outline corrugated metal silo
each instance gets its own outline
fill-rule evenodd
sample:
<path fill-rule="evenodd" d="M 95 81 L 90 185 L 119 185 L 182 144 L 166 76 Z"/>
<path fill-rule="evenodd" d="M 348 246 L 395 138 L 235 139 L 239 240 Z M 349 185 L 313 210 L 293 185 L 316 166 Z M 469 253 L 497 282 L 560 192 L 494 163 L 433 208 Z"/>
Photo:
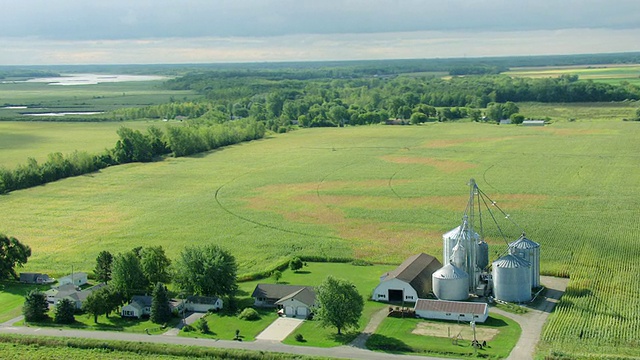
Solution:
<path fill-rule="evenodd" d="M 518 256 L 531 264 L 531 283 L 534 288 L 540 286 L 540 244 L 539 244 L 525 237 L 524 232 L 519 239 L 509 244 L 510 253 Z"/>
<path fill-rule="evenodd" d="M 457 267 L 463 269 L 465 269 L 466 264 L 467 256 L 465 248 L 461 244 L 459 240 L 455 247 L 454 245 L 451 262 Z"/>
<path fill-rule="evenodd" d="M 531 300 L 531 276 L 530 274 L 531 264 L 527 261 L 515 255 L 508 254 L 493 262 L 492 265 L 492 272 L 494 292 L 494 297 L 499 300 L 510 302 L 525 302 Z"/>
<path fill-rule="evenodd" d="M 467 251 L 467 256 L 469 258 L 473 257 L 473 261 L 468 263 L 475 264 L 475 251 L 468 251 L 471 247 L 470 245 L 480 240 L 480 235 L 477 233 L 470 230 L 465 221 L 463 224 L 443 234 L 443 260 L 442 262 L 446 264 L 452 260 L 453 250 L 459 239 Z"/>
<path fill-rule="evenodd" d="M 467 273 L 452 263 L 449 263 L 444 266 L 432 274 L 432 281 L 433 291 L 437 298 L 443 300 L 450 300 L 455 301 L 468 299 L 469 295 L 468 286 L 469 288 L 469 277 Z"/>
<path fill-rule="evenodd" d="M 483 240 L 481 240 L 481 241 L 477 243 L 477 256 L 476 261 L 477 267 L 481 270 L 485 269 L 488 266 L 489 262 L 489 248 L 487 243 Z"/>

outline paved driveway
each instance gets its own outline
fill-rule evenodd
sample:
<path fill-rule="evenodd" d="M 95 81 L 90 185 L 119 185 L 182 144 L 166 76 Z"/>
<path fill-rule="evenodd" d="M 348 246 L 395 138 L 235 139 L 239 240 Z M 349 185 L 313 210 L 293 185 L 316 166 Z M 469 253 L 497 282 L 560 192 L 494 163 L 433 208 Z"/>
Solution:
<path fill-rule="evenodd" d="M 283 317 L 277 319 L 257 336 L 256 335 L 256 340 L 282 341 L 298 327 L 304 320 L 302 319 Z"/>

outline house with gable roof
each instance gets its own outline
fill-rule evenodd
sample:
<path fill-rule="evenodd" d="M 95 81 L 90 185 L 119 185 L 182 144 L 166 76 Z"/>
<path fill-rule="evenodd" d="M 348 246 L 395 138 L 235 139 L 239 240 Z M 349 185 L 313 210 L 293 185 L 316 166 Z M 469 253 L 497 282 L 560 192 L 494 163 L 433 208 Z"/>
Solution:
<path fill-rule="evenodd" d="M 259 307 L 275 307 L 281 309 L 286 316 L 295 317 L 305 317 L 309 316 L 317 305 L 315 290 L 310 286 L 275 284 L 258 284 L 252 294 L 254 301 L 254 306 Z"/>
<path fill-rule="evenodd" d="M 437 259 L 430 255 L 424 253 L 420 253 L 410 257 L 395 269 L 382 275 L 379 284 L 375 289 L 373 293 L 372 299 L 376 301 L 395 302 L 415 302 L 420 298 L 426 298 L 432 291 L 432 274 L 443 266 Z"/>

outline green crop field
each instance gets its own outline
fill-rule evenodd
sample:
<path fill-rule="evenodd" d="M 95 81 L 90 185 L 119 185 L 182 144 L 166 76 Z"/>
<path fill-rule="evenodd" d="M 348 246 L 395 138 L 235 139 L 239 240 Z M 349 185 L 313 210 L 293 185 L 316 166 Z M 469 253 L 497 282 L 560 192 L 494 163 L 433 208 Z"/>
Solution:
<path fill-rule="evenodd" d="M 243 273 L 269 269 L 292 255 L 356 257 L 382 263 L 397 263 L 420 250 L 441 257 L 441 234 L 459 224 L 467 201 L 467 181 L 471 178 L 519 224 L 500 223 L 509 241 L 517 239 L 522 227 L 530 238 L 542 244 L 542 273 L 572 277 L 569 288 L 542 334 L 541 354 L 564 350 L 569 353 L 627 353 L 639 357 L 640 321 L 636 313 L 640 303 L 634 274 L 640 273 L 640 247 L 638 213 L 640 202 L 637 185 L 640 178 L 638 146 L 640 123 L 589 117 L 589 110 L 583 110 L 574 122 L 559 121 L 544 127 L 502 126 L 473 123 L 434 123 L 421 126 L 373 126 L 300 130 L 191 157 L 112 167 L 99 172 L 1 196 L 2 231 L 30 245 L 34 252 L 25 269 L 60 275 L 72 269 L 92 271 L 97 252 L 106 249 L 116 253 L 137 246 L 162 245 L 174 259 L 184 246 L 216 242 L 234 252 Z M 505 241 L 487 217 L 484 232 L 491 247 L 492 260 L 505 251 Z M 530 105 L 521 112 L 557 111 L 551 107 Z M 634 112 L 631 106 L 615 112 Z"/>
<path fill-rule="evenodd" d="M 611 65 L 568 66 L 562 67 L 542 67 L 520 68 L 513 68 L 503 74 L 515 77 L 528 77 L 535 78 L 558 77 L 562 75 L 578 75 L 581 80 L 591 80 L 600 82 L 604 82 L 617 85 L 624 81 L 640 86 L 640 64 L 634 64 L 625 65 L 615 64 Z"/>
<path fill-rule="evenodd" d="M 56 152 L 68 154 L 76 150 L 97 154 L 108 148 L 113 148 L 118 138 L 117 129 L 122 126 L 143 131 L 151 125 L 156 125 L 164 128 L 163 122 L 140 121 L 120 122 L 34 122 L 11 121 L 0 121 L 0 166 L 10 169 L 26 163 L 29 157 L 33 157 L 39 162 L 46 162 L 48 154 Z"/>

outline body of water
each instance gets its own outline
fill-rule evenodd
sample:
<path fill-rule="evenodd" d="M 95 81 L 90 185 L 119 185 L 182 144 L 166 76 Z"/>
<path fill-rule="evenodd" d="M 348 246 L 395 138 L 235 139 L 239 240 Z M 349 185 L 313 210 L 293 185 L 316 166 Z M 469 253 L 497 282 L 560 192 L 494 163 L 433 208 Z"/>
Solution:
<path fill-rule="evenodd" d="M 14 83 L 24 82 L 31 83 L 35 82 L 38 83 L 47 83 L 51 85 L 71 86 L 72 85 L 93 85 L 101 83 L 121 82 L 140 81 L 158 81 L 168 79 L 164 76 L 148 75 L 128 75 L 100 74 L 61 74 L 61 77 L 46 77 L 29 79 L 24 81 L 11 81 Z"/>
<path fill-rule="evenodd" d="M 25 113 L 21 115 L 28 116 L 57 116 L 76 115 L 90 115 L 101 114 L 105 112 L 50 112 L 48 113 Z"/>

